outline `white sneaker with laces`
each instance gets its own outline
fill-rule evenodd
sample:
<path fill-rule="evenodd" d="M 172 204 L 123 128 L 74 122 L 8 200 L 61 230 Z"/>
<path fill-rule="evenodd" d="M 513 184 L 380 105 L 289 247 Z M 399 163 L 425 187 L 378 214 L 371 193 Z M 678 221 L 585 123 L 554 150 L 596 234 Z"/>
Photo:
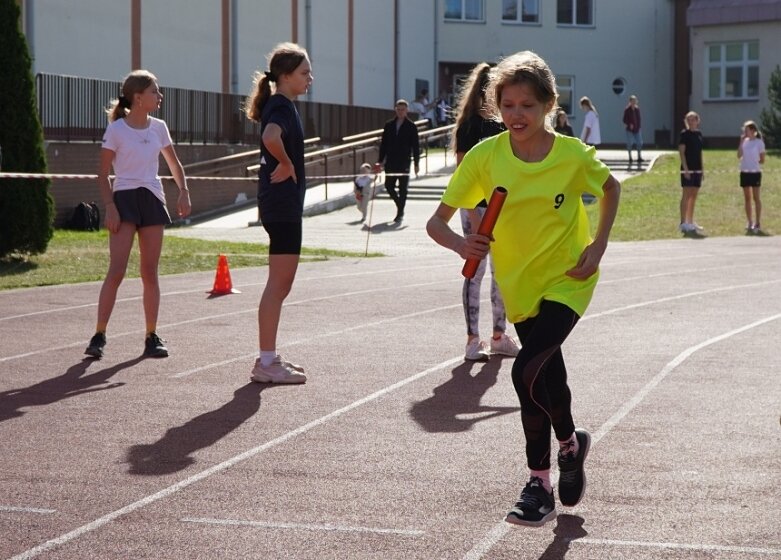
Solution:
<path fill-rule="evenodd" d="M 520 345 L 516 340 L 505 333 L 503 333 L 499 339 L 492 339 L 490 345 L 490 349 L 493 354 L 498 354 L 512 357 L 516 357 L 520 350 Z"/>
<path fill-rule="evenodd" d="M 475 338 L 466 344 L 464 359 L 471 361 L 485 361 L 489 360 L 490 356 L 487 344 L 478 338 Z"/>
<path fill-rule="evenodd" d="M 300 371 L 293 368 L 292 364 L 282 361 L 278 355 L 272 363 L 267 366 L 262 366 L 260 358 L 257 358 L 251 373 L 251 380 L 255 382 L 264 383 L 291 384 L 300 384 L 306 382 L 306 375 Z"/>

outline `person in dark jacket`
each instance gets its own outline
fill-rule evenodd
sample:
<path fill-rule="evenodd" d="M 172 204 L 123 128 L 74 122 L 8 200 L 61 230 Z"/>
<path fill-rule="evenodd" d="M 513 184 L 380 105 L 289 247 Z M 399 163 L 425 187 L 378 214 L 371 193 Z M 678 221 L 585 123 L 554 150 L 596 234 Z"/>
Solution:
<path fill-rule="evenodd" d="M 626 134 L 626 145 L 629 156 L 629 164 L 633 164 L 632 153 L 633 144 L 637 151 L 637 160 L 639 164 L 643 162 L 641 153 L 643 143 L 641 133 L 641 116 L 638 104 L 638 98 L 634 95 L 630 95 L 628 103 L 624 110 L 623 117 L 623 122 L 625 126 Z"/>
<path fill-rule="evenodd" d="M 410 165 L 410 159 L 414 159 L 414 171 L 418 176 L 420 155 L 419 138 L 417 128 L 413 122 L 407 117 L 408 109 L 408 104 L 406 100 L 400 99 L 395 104 L 396 117 L 386 122 L 381 141 L 378 161 L 375 165 L 375 171 L 380 172 L 384 162 L 385 176 L 385 188 L 397 207 L 397 212 L 393 222 L 399 223 L 403 220 L 408 189 Z M 398 182 L 398 193 L 395 191 Z"/>

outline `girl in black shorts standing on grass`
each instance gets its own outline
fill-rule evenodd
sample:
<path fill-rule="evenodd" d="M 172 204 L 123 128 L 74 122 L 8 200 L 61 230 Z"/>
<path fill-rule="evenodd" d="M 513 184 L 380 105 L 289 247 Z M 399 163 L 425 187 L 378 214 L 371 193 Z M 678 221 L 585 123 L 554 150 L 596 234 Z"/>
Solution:
<path fill-rule="evenodd" d="M 281 43 L 269 55 L 269 70 L 256 75 L 254 90 L 248 99 L 246 109 L 248 118 L 261 124 L 261 152 L 258 197 L 261 222 L 270 239 L 268 280 L 259 304 L 258 315 L 260 353 L 250 374 L 253 381 L 267 383 L 303 383 L 307 380 L 302 368 L 284 360 L 276 351 L 276 339 L 283 302 L 291 290 L 299 261 L 302 242 L 302 221 L 305 190 L 304 147 L 304 134 L 301 120 L 293 101 L 300 95 L 306 93 L 313 80 L 310 62 L 306 50 L 294 43 Z"/>
<path fill-rule="evenodd" d="M 737 155 L 740 160 L 740 185 L 743 189 L 745 210 L 747 220 L 746 235 L 767 235 L 760 227 L 761 209 L 760 189 L 762 176 L 761 166 L 765 160 L 765 145 L 756 123 L 752 121 L 746 121 L 743 126 L 743 132 L 741 136 Z"/>
<path fill-rule="evenodd" d="M 694 222 L 694 209 L 698 193 L 704 178 L 703 163 L 703 136 L 699 129 L 700 123 L 700 117 L 695 111 L 689 111 L 684 118 L 685 128 L 681 131 L 678 146 L 681 162 L 681 178 L 682 196 L 680 206 L 681 221 L 679 228 L 684 237 L 697 238 L 703 238 L 703 228 Z"/>
<path fill-rule="evenodd" d="M 143 304 L 146 326 L 144 355 L 154 357 L 168 357 L 168 350 L 156 332 L 160 298 L 158 267 L 162 248 L 164 228 L 171 221 L 166 205 L 164 192 L 158 173 L 159 156 L 161 151 L 179 189 L 177 205 L 178 216 L 185 217 L 190 214 L 191 204 L 183 168 L 175 152 L 166 122 L 149 115 L 159 108 L 163 98 L 155 76 L 146 70 L 134 70 L 123 81 L 120 96 L 107 111 L 110 122 L 103 137 L 98 176 L 98 184 L 105 209 L 105 224 L 109 232 L 110 265 L 99 295 L 96 331 L 84 353 L 97 359 L 103 356 L 106 339 L 106 330 L 116 299 L 117 292 L 126 272 L 130 252 L 137 233 L 140 256 L 140 273 L 143 285 Z M 115 177 L 113 184 L 108 177 L 113 165 Z"/>

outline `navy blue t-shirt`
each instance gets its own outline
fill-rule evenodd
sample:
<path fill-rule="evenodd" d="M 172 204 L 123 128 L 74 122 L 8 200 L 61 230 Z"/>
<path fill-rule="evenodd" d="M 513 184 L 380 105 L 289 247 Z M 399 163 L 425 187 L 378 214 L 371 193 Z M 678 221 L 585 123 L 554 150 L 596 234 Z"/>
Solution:
<path fill-rule="evenodd" d="M 261 119 L 261 134 L 268 124 L 273 123 L 281 128 L 284 147 L 287 154 L 294 166 L 297 179 L 297 183 L 292 177 L 280 183 L 271 184 L 270 176 L 279 163 L 269 151 L 261 140 L 260 146 L 261 154 L 259 176 L 258 201 L 261 223 L 284 222 L 297 222 L 302 220 L 305 193 L 306 187 L 304 161 L 304 133 L 299 113 L 291 100 L 280 94 L 270 96 L 263 109 Z"/>

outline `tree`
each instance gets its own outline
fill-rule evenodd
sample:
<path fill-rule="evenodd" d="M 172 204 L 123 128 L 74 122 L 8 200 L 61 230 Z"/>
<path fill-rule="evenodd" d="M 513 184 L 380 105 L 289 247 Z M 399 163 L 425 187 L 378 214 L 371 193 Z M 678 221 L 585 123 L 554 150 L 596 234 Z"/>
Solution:
<path fill-rule="evenodd" d="M 42 128 L 39 120 L 30 58 L 26 40 L 20 28 L 20 10 L 17 0 L 0 0 L 0 81 L 0 146 L 2 150 L 2 170 L 8 172 L 46 173 L 46 164 Z M 28 254 L 44 253 L 53 234 L 54 205 L 49 190 L 50 181 L 42 179 L 0 179 L 0 259 L 13 253 Z"/>
<path fill-rule="evenodd" d="M 774 71 L 771 73 L 768 85 L 768 95 L 769 107 L 763 108 L 760 114 L 761 126 L 764 141 L 768 147 L 777 148 L 781 148 L 781 68 L 777 65 Z"/>

